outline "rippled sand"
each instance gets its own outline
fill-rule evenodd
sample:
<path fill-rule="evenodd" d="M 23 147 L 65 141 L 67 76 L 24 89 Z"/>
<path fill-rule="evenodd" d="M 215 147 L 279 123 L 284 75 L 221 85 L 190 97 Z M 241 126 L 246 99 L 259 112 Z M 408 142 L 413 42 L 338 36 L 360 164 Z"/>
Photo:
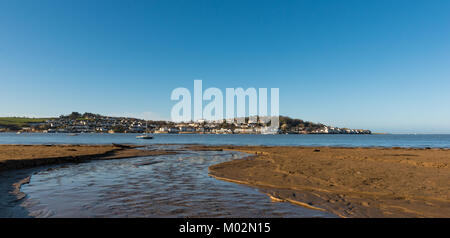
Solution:
<path fill-rule="evenodd" d="M 328 213 L 308 209 L 288 203 L 273 202 L 268 196 L 254 188 L 218 180 L 208 176 L 208 167 L 215 164 L 245 157 L 247 155 L 239 152 L 203 151 L 196 152 L 190 151 L 178 151 L 178 154 L 105 161 L 94 161 L 87 163 L 63 165 L 34 173 L 29 183 L 22 186 L 21 191 L 28 196 L 22 200 L 21 204 L 32 217 L 334 217 Z"/>
<path fill-rule="evenodd" d="M 213 175 L 220 178 L 261 188 L 281 200 L 289 201 L 302 205 L 311 206 L 324 209 L 344 217 L 450 217 L 450 149 L 369 148 L 297 147 L 243 146 L 215 146 L 211 147 L 199 146 L 190 149 L 209 150 L 225 150 L 246 152 L 257 156 L 210 166 L 210 170 Z"/>

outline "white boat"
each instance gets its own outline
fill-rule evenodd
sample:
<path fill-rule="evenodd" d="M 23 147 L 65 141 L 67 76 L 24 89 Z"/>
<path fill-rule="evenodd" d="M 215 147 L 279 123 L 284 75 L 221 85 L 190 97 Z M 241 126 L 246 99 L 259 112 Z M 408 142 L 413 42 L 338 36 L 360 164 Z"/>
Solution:
<path fill-rule="evenodd" d="M 145 133 L 143 134 L 135 137 L 138 139 L 153 139 L 153 136 L 149 135 Z M 148 125 L 146 121 L 146 130 L 148 129 Z"/>
<path fill-rule="evenodd" d="M 142 135 L 136 136 L 137 139 L 153 139 L 153 136 L 148 135 L 144 134 Z"/>

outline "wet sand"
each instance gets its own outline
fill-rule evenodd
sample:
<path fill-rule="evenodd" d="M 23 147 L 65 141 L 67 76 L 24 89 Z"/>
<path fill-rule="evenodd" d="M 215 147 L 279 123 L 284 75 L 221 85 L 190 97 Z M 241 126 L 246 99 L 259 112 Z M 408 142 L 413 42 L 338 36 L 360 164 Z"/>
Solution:
<path fill-rule="evenodd" d="M 314 209 L 330 212 L 343 217 L 450 217 L 450 149 L 363 148 L 302 147 L 266 146 L 191 146 L 187 149 L 198 150 L 226 150 L 243 152 L 255 155 L 244 158 L 209 166 L 210 175 L 222 180 L 253 186 L 268 194 L 274 201 L 288 202 Z M 115 159 L 176 153 L 171 151 L 155 150 L 139 150 L 137 146 L 105 145 L 0 145 L 0 173 L 8 178 L 7 170 L 29 168 L 34 172 L 38 166 L 65 163 L 74 163 L 97 159 Z M 19 192 L 20 184 L 24 183 L 31 172 L 24 172 L 21 176 L 9 179 L 4 188 L 13 193 L 16 198 L 21 196 L 10 189 Z M 12 182 L 18 183 L 11 187 Z"/>
<path fill-rule="evenodd" d="M 229 150 L 249 153 L 255 155 L 243 159 L 231 161 L 211 166 L 209 170 L 211 176 L 227 181 L 244 184 L 260 188 L 276 201 L 285 201 L 315 209 L 331 212 L 342 217 L 450 217 L 450 150 L 446 149 L 369 148 L 296 147 L 240 146 L 193 146 L 189 149 L 200 150 Z"/>
<path fill-rule="evenodd" d="M 137 149 L 141 146 L 120 145 L 115 144 L 113 145 L 0 145 L 0 194 L 3 194 L 0 198 L 0 217 L 28 217 L 28 212 L 20 204 L 21 200 L 25 198 L 25 194 L 20 191 L 22 185 L 28 183 L 32 174 L 44 169 L 50 168 L 59 164 L 68 163 L 76 163 L 85 162 L 93 160 L 105 160 L 120 159 L 171 154 L 175 154 L 177 152 L 159 150 L 153 151 Z"/>
<path fill-rule="evenodd" d="M 85 162 L 83 161 L 98 159 L 117 159 L 157 155 L 170 154 L 176 152 L 164 151 L 158 151 L 138 150 L 140 146 L 122 145 L 113 144 L 115 145 L 0 145 L 0 171 L 5 170 L 29 168 L 44 165 L 64 163 Z"/>
<path fill-rule="evenodd" d="M 166 149 L 177 150 L 178 154 L 114 160 L 100 160 L 84 163 L 56 165 L 49 168 L 41 169 L 33 174 L 29 183 L 22 186 L 20 192 L 26 195 L 19 203 L 30 217 L 45 218 L 70 217 L 75 218 L 92 217 L 123 218 L 127 217 L 156 218 L 196 218 L 205 217 L 210 218 L 239 217 L 336 217 L 331 214 L 308 209 L 288 203 L 275 203 L 257 189 L 250 187 L 218 180 L 208 176 L 208 168 L 212 165 L 248 156 L 244 153 L 227 151 L 183 151 L 175 146 L 150 146 L 145 149 Z"/>

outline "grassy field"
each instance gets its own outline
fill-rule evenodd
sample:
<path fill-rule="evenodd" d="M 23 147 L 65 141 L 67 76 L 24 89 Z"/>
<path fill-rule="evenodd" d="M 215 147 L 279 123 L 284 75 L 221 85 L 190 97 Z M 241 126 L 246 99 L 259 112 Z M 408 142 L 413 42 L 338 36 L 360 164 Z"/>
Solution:
<path fill-rule="evenodd" d="M 30 123 L 35 123 L 44 122 L 51 118 L 32 118 L 14 117 L 0 117 L 0 125 L 9 127 L 10 126 L 22 127 L 26 126 Z"/>

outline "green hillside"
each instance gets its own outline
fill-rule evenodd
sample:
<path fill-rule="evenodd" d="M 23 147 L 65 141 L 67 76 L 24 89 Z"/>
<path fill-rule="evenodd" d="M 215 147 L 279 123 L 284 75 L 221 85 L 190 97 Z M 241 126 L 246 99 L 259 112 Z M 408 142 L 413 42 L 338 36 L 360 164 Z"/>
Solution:
<path fill-rule="evenodd" d="M 30 124 L 28 123 L 35 123 L 44 122 L 51 118 L 34 118 L 14 117 L 0 117 L 0 126 L 9 127 L 24 127 L 28 125 Z"/>

